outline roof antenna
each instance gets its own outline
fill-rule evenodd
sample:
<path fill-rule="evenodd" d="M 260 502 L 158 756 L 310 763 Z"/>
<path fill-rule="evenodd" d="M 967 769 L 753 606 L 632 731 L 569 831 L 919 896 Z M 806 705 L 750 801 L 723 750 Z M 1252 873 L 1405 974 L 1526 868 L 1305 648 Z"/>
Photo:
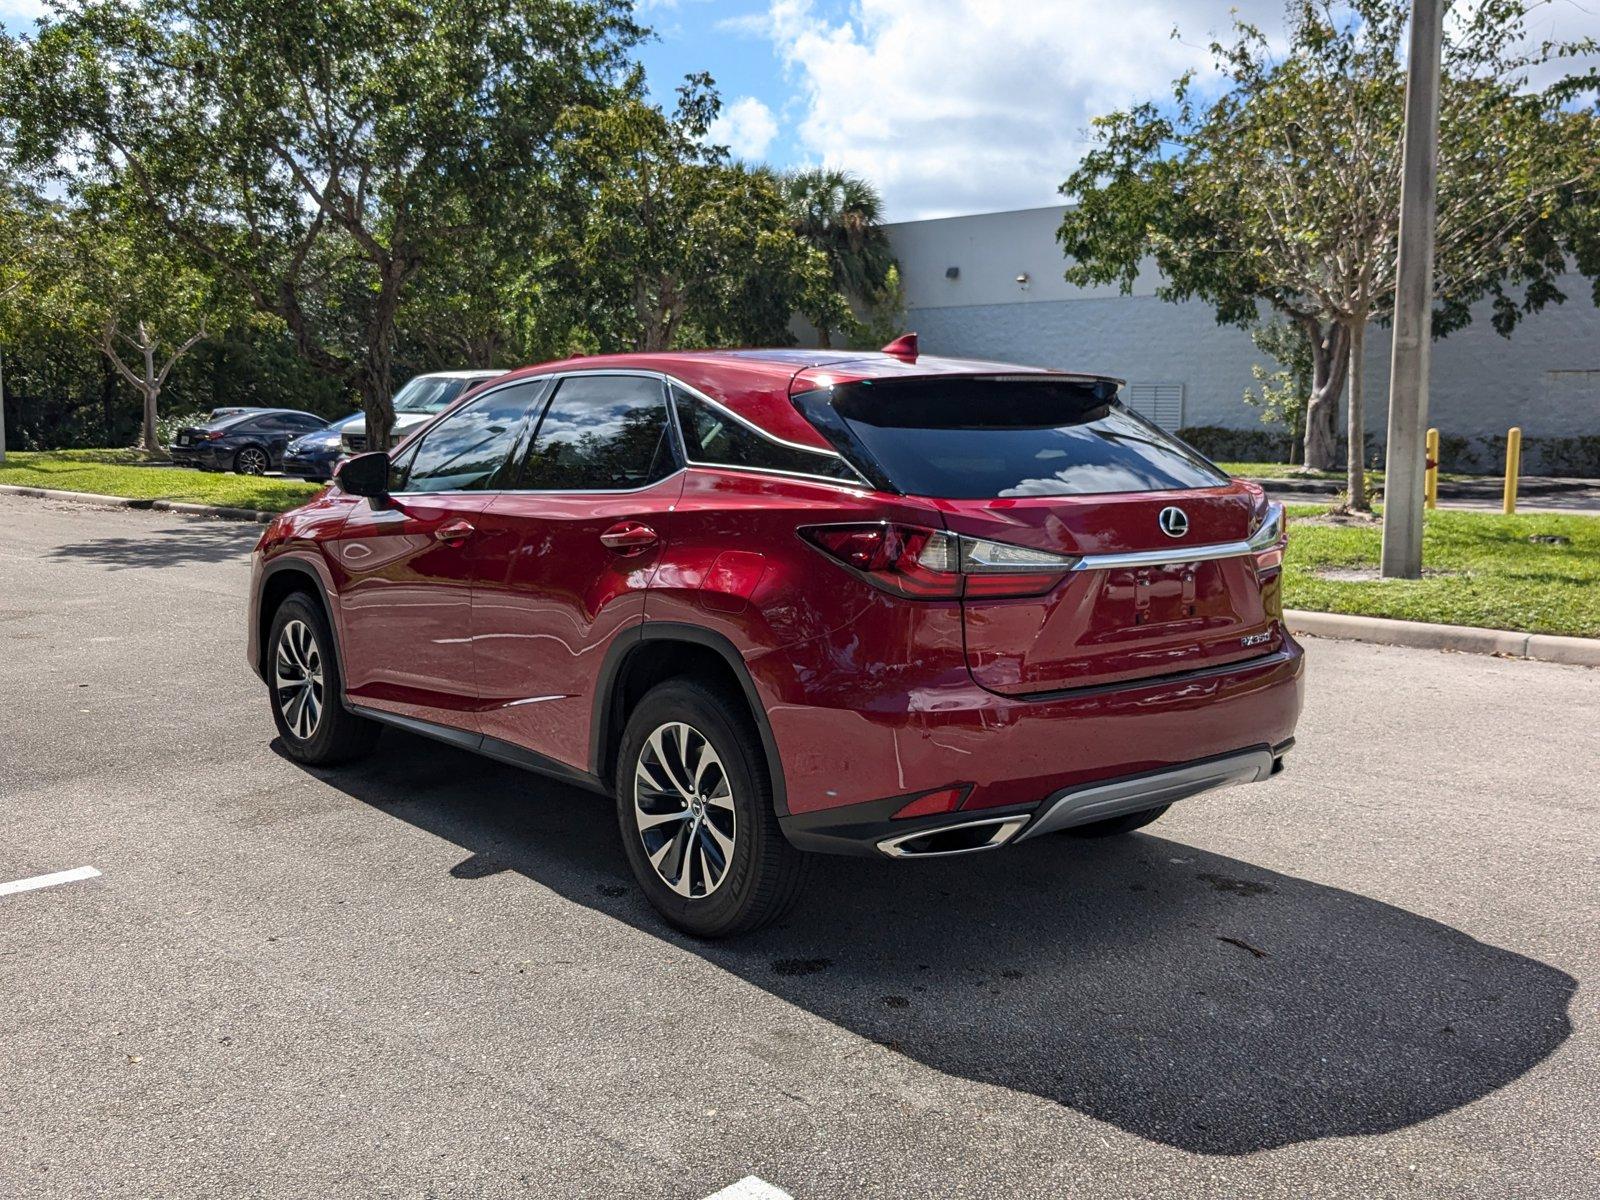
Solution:
<path fill-rule="evenodd" d="M 915 363 L 919 355 L 918 335 L 914 332 L 908 332 L 898 337 L 883 347 L 881 352 L 909 363 Z"/>

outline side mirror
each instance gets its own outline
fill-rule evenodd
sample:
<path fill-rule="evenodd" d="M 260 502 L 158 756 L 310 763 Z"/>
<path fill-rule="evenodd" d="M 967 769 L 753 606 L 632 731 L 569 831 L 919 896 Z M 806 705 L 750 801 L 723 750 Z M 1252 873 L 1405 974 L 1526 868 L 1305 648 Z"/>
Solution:
<path fill-rule="evenodd" d="M 341 490 L 352 495 L 375 498 L 382 498 L 389 493 L 390 460 L 387 452 L 375 451 L 356 455 L 339 463 L 335 471 L 335 478 Z"/>

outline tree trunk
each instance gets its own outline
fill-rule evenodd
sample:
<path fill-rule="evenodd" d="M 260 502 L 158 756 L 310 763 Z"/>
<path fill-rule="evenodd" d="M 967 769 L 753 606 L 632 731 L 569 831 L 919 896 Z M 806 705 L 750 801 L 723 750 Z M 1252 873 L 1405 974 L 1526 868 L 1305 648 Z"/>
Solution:
<path fill-rule="evenodd" d="M 1347 479 L 1348 505 L 1353 511 L 1370 512 L 1364 469 L 1364 412 L 1363 381 L 1365 317 L 1359 316 L 1353 321 L 1349 338 L 1348 395 L 1347 430 L 1348 437 L 1347 460 Z"/>
<path fill-rule="evenodd" d="M 367 449 L 371 451 L 388 451 L 393 443 L 393 429 L 395 418 L 387 361 L 381 365 L 369 362 L 358 381 L 358 389 L 362 397 Z"/>
<path fill-rule="evenodd" d="M 141 390 L 143 401 L 143 420 L 142 441 L 144 450 L 153 454 L 159 453 L 156 425 L 157 421 L 157 403 L 161 386 L 157 379 L 154 357 L 155 347 L 142 322 L 138 325 L 144 366 Z"/>
<path fill-rule="evenodd" d="M 1335 470 L 1337 463 L 1337 415 L 1344 388 L 1344 379 L 1348 366 L 1348 329 L 1342 321 L 1334 320 L 1325 327 L 1317 318 L 1301 318 L 1311 348 L 1313 360 L 1313 382 L 1305 418 L 1305 466 L 1316 470 Z"/>
<path fill-rule="evenodd" d="M 830 329 L 820 326 L 817 328 L 818 338 L 818 344 L 819 348 L 831 348 L 830 333 Z"/>
<path fill-rule="evenodd" d="M 388 451 L 392 447 L 395 417 L 392 394 L 395 323 L 403 284 L 408 272 L 400 262 L 392 260 L 382 265 L 383 283 L 365 331 L 365 348 L 357 385 L 362 398 L 368 450 Z"/>

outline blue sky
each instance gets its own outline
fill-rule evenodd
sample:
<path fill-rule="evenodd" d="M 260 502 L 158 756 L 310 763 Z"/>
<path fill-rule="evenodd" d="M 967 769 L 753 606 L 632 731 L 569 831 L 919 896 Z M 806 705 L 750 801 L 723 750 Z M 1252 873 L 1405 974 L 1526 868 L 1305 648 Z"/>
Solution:
<path fill-rule="evenodd" d="M 779 166 L 826 165 L 856 171 L 878 186 L 891 221 L 1056 204 L 1056 189 L 1077 162 L 1093 117 L 1169 93 L 1171 80 L 1187 69 L 1207 67 L 1210 34 L 1225 34 L 1234 13 L 1272 32 L 1282 28 L 1283 0 L 635 0 L 639 19 L 657 34 L 641 51 L 656 100 L 669 105 L 684 73 L 706 69 L 716 78 L 725 112 L 714 134 L 743 158 Z M 1600 0 L 1557 0 L 1540 6 L 1529 26 L 1536 37 L 1600 35 Z M 40 0 L 0 0 L 0 22 L 14 30 L 43 9 Z"/>
<path fill-rule="evenodd" d="M 1166 94 L 1173 78 L 1189 67 L 1204 65 L 1207 33 L 1226 29 L 1233 10 L 1271 24 L 1282 12 L 1282 0 L 872 0 L 639 0 L 639 18 L 657 33 L 642 53 L 657 100 L 668 100 L 685 71 L 709 70 L 716 80 L 726 109 L 716 134 L 740 155 L 781 167 L 822 164 L 855 170 L 880 187 L 891 220 L 1047 205 L 1080 155 L 1089 121 L 1102 112 Z M 1182 41 L 1170 37 L 1175 26 L 1185 31 Z"/>

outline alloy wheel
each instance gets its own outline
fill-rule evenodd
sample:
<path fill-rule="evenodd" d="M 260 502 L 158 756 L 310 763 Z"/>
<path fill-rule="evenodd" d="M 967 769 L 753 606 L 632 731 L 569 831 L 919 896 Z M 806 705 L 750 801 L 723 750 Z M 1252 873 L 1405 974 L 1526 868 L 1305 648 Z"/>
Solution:
<path fill-rule="evenodd" d="M 324 678 L 322 661 L 315 635 L 305 621 L 291 620 L 284 625 L 278 640 L 274 671 L 275 698 L 285 723 L 296 738 L 302 741 L 308 740 L 317 732 L 324 706 Z"/>
<path fill-rule="evenodd" d="M 247 448 L 239 452 L 236 462 L 236 468 L 239 473 L 250 475 L 259 475 L 264 474 L 268 466 L 267 456 L 261 450 L 254 448 Z"/>
<path fill-rule="evenodd" d="M 698 899 L 711 895 L 728 878 L 738 830 L 731 783 L 720 757 L 704 734 L 682 722 L 669 722 L 658 727 L 646 740 L 636 764 L 634 784 L 634 816 L 647 859 L 662 882 L 682 897 Z"/>

